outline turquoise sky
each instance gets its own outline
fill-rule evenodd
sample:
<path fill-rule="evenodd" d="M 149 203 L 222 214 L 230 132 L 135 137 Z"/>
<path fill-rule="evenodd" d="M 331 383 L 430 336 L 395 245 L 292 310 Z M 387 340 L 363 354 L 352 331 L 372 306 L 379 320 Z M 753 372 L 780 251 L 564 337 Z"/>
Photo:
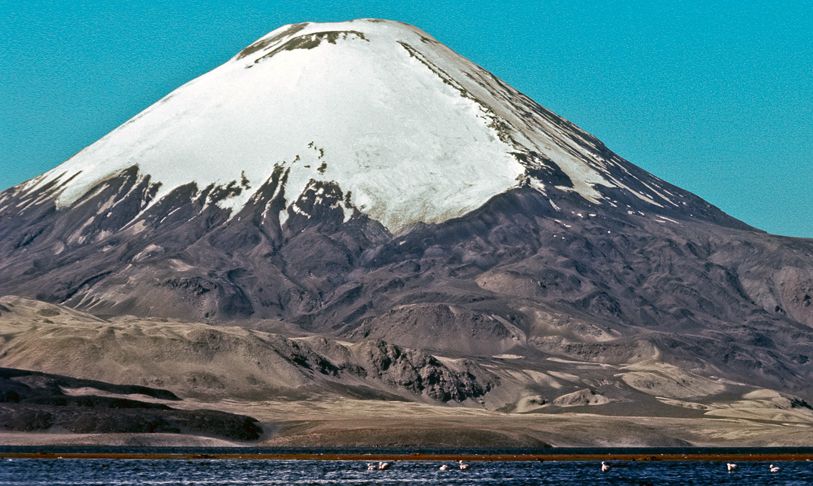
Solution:
<path fill-rule="evenodd" d="M 0 190 L 20 182 L 55 166 L 186 81 L 222 63 L 253 40 L 284 23 L 372 17 L 392 18 L 415 24 L 541 103 L 598 136 L 614 151 L 651 172 L 702 197 L 748 223 L 774 233 L 813 237 L 813 1 L 667 2 L 637 1 L 601 2 L 420 2 L 374 1 L 312 2 L 70 1 L 0 0 Z"/>

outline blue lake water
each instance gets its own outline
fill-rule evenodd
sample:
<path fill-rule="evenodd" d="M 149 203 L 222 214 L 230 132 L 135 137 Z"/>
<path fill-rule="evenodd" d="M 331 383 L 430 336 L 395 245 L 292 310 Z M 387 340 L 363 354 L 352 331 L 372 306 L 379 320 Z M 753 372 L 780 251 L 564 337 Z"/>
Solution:
<path fill-rule="evenodd" d="M 445 472 L 438 471 L 441 462 L 404 461 L 394 463 L 392 469 L 385 471 L 367 471 L 366 463 L 357 461 L 207 460 L 176 460 L 16 459 L 1 461 L 0 466 L 0 485 L 46 485 L 50 486 L 87 485 L 111 486 L 118 485 L 260 485 L 291 484 L 380 484 L 395 485 L 406 484 L 542 485 L 611 484 L 672 484 L 813 485 L 813 462 L 788 462 L 776 463 L 782 470 L 774 475 L 768 471 L 768 463 L 754 462 L 741 462 L 736 472 L 728 473 L 723 462 L 611 462 L 612 470 L 602 473 L 597 462 L 554 461 L 540 462 L 472 462 L 470 470 L 462 471 L 454 467 Z"/>

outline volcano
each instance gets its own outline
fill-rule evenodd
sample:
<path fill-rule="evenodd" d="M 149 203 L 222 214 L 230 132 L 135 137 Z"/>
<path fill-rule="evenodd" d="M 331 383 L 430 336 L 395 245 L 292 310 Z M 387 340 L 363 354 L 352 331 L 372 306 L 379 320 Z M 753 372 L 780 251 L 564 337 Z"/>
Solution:
<path fill-rule="evenodd" d="M 176 395 L 308 400 L 326 396 L 426 402 L 521 414 L 588 411 L 609 416 L 778 418 L 811 427 L 813 414 L 806 400 L 813 400 L 813 241 L 769 235 L 729 216 L 707 202 L 631 164 L 588 133 L 546 109 L 416 27 L 393 21 L 364 19 L 338 23 L 302 23 L 283 26 L 252 43 L 221 66 L 185 84 L 54 169 L 0 194 L 0 295 L 7 295 L 0 310 L 5 338 L 0 365 L 116 383 L 167 384 Z M 642 438 L 637 443 L 694 443 L 713 440 L 699 432 L 693 436 Z M 179 378 L 167 353 L 178 356 L 190 381 Z M 167 347 L 170 334 L 192 339 L 187 347 Z M 271 376 L 261 361 L 265 359 L 284 371 Z M 122 347 L 135 342 L 146 351 L 134 354 Z M 127 361 L 127 372 L 102 364 Z"/>

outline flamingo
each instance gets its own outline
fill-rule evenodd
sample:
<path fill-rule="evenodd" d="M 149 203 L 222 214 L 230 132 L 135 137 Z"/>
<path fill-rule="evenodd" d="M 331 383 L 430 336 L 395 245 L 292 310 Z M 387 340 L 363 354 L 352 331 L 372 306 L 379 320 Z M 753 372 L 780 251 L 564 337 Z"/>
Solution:
<path fill-rule="evenodd" d="M 378 466 L 378 470 L 388 470 L 391 466 L 392 465 L 388 462 L 379 462 Z"/>
<path fill-rule="evenodd" d="M 368 471 L 372 471 L 377 470 L 377 466 L 375 464 L 371 463 L 367 463 L 367 469 Z"/>
<path fill-rule="evenodd" d="M 447 466 L 449 465 L 443 464 L 439 467 L 439 471 L 448 471 L 449 467 Z"/>
<path fill-rule="evenodd" d="M 770 464 L 769 467 L 769 471 L 772 473 L 777 473 L 780 471 L 780 467 Z"/>
<path fill-rule="evenodd" d="M 461 471 L 465 471 L 469 469 L 470 465 L 465 463 L 464 462 L 463 460 L 459 460 L 459 468 Z"/>
<path fill-rule="evenodd" d="M 608 472 L 610 469 L 610 465 L 606 464 L 603 460 L 601 463 L 601 472 Z"/>
<path fill-rule="evenodd" d="M 737 465 L 734 463 L 728 463 L 726 464 L 727 470 L 728 472 L 732 472 L 736 470 L 737 469 Z"/>

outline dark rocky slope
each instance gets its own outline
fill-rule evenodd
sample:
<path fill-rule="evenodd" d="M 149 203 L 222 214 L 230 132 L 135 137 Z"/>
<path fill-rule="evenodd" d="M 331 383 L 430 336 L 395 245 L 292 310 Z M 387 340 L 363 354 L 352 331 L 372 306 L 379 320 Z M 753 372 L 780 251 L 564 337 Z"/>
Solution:
<path fill-rule="evenodd" d="M 542 194 L 528 188 L 503 193 L 472 214 L 437 225 L 421 225 L 396 236 L 360 213 L 344 224 L 330 199 L 301 204 L 309 218 L 289 210 L 289 219 L 281 226 L 274 216 L 260 220 L 258 208 L 274 202 L 261 198 L 274 192 L 270 186 L 231 220 L 226 211 L 179 194 L 161 201 L 132 221 L 133 213 L 114 211 L 109 217 L 98 208 L 113 195 L 121 206 L 139 208 L 149 191 L 136 190 L 134 174 L 127 172 L 67 210 L 57 210 L 49 200 L 20 209 L 24 202 L 11 190 L 0 214 L 0 294 L 19 294 L 104 315 L 129 314 L 203 320 L 214 323 L 272 318 L 293 322 L 305 330 L 357 339 L 375 338 L 410 347 L 471 355 L 487 355 L 511 350 L 617 363 L 652 355 L 689 368 L 809 395 L 813 281 L 813 242 L 773 236 L 736 224 L 722 224 L 689 214 L 668 214 L 587 204 L 577 196 L 562 195 L 554 207 Z"/>
<path fill-rule="evenodd" d="M 90 380 L 83 380 L 49 374 L 0 367 L 0 427 L 6 431 L 25 432 L 54 432 L 63 431 L 82 434 L 97 433 L 169 433 L 211 436 L 240 441 L 255 441 L 262 435 L 262 429 L 254 418 L 209 410 L 176 410 L 162 403 L 147 402 L 130 398 L 134 394 L 156 399 L 179 401 L 178 397 L 168 391 L 140 386 L 117 385 Z"/>

